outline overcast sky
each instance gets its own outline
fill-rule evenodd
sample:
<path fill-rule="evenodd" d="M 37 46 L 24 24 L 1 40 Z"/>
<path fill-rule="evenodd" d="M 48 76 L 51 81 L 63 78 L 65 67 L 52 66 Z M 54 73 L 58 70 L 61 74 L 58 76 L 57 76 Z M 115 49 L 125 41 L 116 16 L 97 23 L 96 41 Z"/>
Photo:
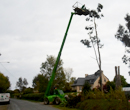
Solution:
<path fill-rule="evenodd" d="M 0 0 L 0 53 L 2 54 L 0 57 L 0 71 L 6 76 L 8 76 L 11 83 L 11 89 L 15 89 L 16 83 L 19 77 L 26 78 L 29 84 L 28 86 L 32 86 L 32 81 L 35 76 L 40 73 L 40 69 L 41 63 L 45 61 L 48 55 L 54 55 L 56 58 L 59 51 L 61 43 L 65 33 L 71 13 L 73 10 L 72 6 L 78 1 L 76 0 L 30 0 Z M 115 37 L 119 24 L 125 25 L 124 16 L 129 13 L 130 7 L 130 0 L 80 0 L 80 4 L 85 4 L 87 8 L 91 9 L 95 9 L 100 2 L 104 7 L 102 12 L 105 16 L 101 19 L 97 20 L 98 30 L 98 34 L 100 39 L 104 46 L 101 50 L 102 64 L 102 69 L 105 75 L 112 81 L 115 75 L 115 66 L 120 66 L 120 74 L 124 76 L 129 84 L 130 82 L 130 77 L 128 73 L 129 69 L 127 64 L 122 63 L 122 57 L 125 53 L 125 49 L 121 42 L 116 39 Z M 89 22 L 86 22 L 86 16 L 82 16 L 74 15 L 72 20 L 68 34 L 61 57 L 64 63 L 64 68 L 72 68 L 73 72 L 72 76 L 77 78 L 79 77 L 83 77 L 87 74 L 92 74 L 98 70 L 98 67 L 95 59 L 93 48 L 89 49 L 83 45 L 80 41 L 82 39 L 88 39 L 89 37 L 85 28 Z M 11 62 L 9 63 L 3 63 L 5 62 Z"/>

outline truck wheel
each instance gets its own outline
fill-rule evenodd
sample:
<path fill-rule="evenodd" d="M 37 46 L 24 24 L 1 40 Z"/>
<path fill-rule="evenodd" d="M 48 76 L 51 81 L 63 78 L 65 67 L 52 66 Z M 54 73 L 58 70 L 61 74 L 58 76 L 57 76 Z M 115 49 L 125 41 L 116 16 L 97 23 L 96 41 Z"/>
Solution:
<path fill-rule="evenodd" d="M 45 98 L 44 100 L 44 104 L 47 105 L 49 104 L 49 102 L 48 98 Z"/>
<path fill-rule="evenodd" d="M 56 97 L 58 98 L 55 98 L 55 104 L 58 105 L 62 102 L 61 101 L 60 98 Z"/>

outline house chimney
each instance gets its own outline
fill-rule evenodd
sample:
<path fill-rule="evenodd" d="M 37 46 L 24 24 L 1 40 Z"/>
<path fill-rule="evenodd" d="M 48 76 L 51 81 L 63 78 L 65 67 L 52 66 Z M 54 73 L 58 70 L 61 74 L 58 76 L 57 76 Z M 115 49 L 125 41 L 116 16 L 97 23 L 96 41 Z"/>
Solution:
<path fill-rule="evenodd" d="M 85 74 L 85 77 L 89 76 L 87 75 L 89 74 Z"/>

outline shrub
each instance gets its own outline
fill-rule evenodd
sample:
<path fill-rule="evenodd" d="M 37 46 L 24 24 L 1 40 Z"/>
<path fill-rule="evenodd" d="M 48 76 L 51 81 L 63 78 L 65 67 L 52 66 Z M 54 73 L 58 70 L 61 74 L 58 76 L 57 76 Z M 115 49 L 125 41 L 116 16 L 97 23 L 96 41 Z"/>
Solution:
<path fill-rule="evenodd" d="M 78 95 L 69 95 L 69 100 L 68 98 L 66 106 L 71 108 L 75 108 L 78 102 L 79 103 L 81 100 L 81 95 L 76 96 Z"/>
<path fill-rule="evenodd" d="M 83 86 L 82 92 L 83 91 L 85 94 L 86 92 L 91 90 L 91 85 L 86 81 L 84 85 Z"/>
<path fill-rule="evenodd" d="M 96 90 L 87 92 L 86 94 L 82 93 L 81 98 L 81 102 L 78 103 L 76 107 L 82 110 L 125 110 L 128 106 L 128 101 L 126 99 L 125 94 L 120 87 L 118 90 L 113 90 L 111 87 L 110 90 L 107 94 L 100 92 L 102 91 Z M 130 105 L 129 106 L 130 108 Z"/>
<path fill-rule="evenodd" d="M 103 86 L 104 91 L 108 91 L 109 93 L 110 89 L 111 87 L 114 91 L 115 89 L 115 82 L 111 81 L 112 82 L 108 81 L 104 86 L 104 88 Z"/>
<path fill-rule="evenodd" d="M 80 95 L 82 96 L 81 99 L 83 101 L 89 99 L 104 99 L 105 98 L 105 94 L 100 91 L 101 90 L 95 89 L 93 90 L 95 91 L 91 91 L 84 93 L 84 92 Z"/>
<path fill-rule="evenodd" d="M 11 96 L 15 98 L 20 98 L 21 96 L 21 94 L 19 93 L 15 93 Z"/>
<path fill-rule="evenodd" d="M 86 100 L 82 102 L 78 103 L 76 107 L 82 110 L 126 110 L 127 106 L 128 105 L 124 102 L 123 102 L 120 100 L 112 99 L 114 100 L 109 101 L 106 99 L 90 99 Z"/>
<path fill-rule="evenodd" d="M 21 98 L 23 99 L 32 100 L 39 101 L 43 101 L 44 99 L 44 93 L 32 93 L 23 95 L 22 96 Z"/>
<path fill-rule="evenodd" d="M 34 93 L 33 92 L 33 88 L 29 88 L 31 87 L 27 88 L 26 88 L 23 93 L 24 94 Z"/>
<path fill-rule="evenodd" d="M 125 94 L 120 87 L 119 89 L 114 91 L 111 87 L 109 92 L 110 93 L 108 93 L 105 95 L 106 99 L 110 99 L 108 100 L 115 99 L 119 99 L 123 101 L 127 100 L 126 99 Z"/>

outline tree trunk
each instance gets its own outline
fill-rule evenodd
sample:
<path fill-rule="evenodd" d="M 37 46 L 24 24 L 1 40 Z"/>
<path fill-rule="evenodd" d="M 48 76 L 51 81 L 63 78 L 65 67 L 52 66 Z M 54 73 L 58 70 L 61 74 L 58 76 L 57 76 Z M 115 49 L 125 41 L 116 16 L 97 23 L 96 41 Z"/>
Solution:
<path fill-rule="evenodd" d="M 100 73 L 101 85 L 100 83 L 101 89 L 102 93 L 103 91 L 103 87 L 102 80 L 102 76 L 101 63 L 101 57 L 99 48 L 99 44 L 98 40 L 99 42 L 97 31 L 96 22 L 95 24 L 95 19 L 94 17 L 94 22 L 95 30 L 97 41 L 97 47 L 99 58 L 99 69 L 101 73 Z"/>

